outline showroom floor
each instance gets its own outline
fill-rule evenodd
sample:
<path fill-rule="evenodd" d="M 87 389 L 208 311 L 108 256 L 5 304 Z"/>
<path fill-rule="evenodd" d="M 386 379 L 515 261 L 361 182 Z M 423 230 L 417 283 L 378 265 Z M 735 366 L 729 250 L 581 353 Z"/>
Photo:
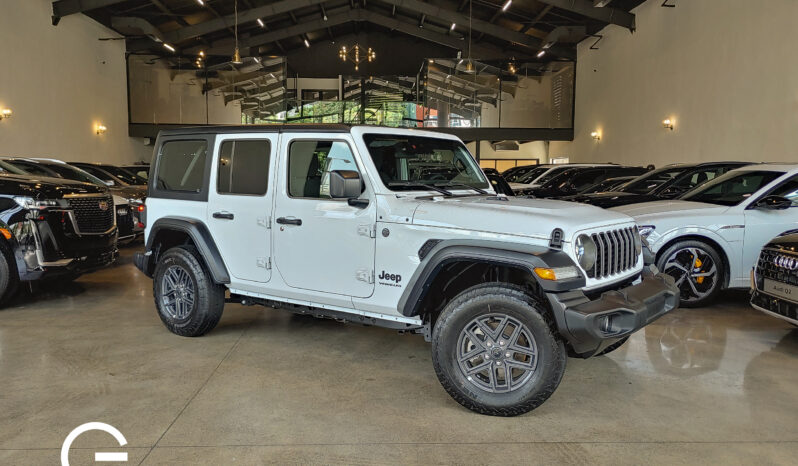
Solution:
<path fill-rule="evenodd" d="M 749 309 L 745 292 L 729 293 L 712 309 L 679 310 L 641 331 L 614 355 L 588 360 L 571 360 L 559 390 L 540 408 L 516 419 L 479 416 L 459 406 L 443 391 L 433 372 L 427 343 L 419 336 L 403 336 L 387 330 L 293 316 L 279 310 L 229 305 L 217 329 L 205 337 L 190 340 L 167 333 L 153 309 L 150 281 L 131 264 L 132 249 L 126 249 L 117 266 L 80 278 L 75 284 L 18 296 L 0 315 L 0 464 L 55 464 L 67 433 L 89 420 L 110 423 L 126 436 L 129 448 L 114 450 L 114 440 L 104 433 L 91 432 L 79 437 L 72 447 L 72 465 L 91 462 L 95 451 L 128 451 L 131 464 L 384 463 L 630 463 L 643 464 L 704 463 L 790 463 L 798 453 L 798 329 Z"/>

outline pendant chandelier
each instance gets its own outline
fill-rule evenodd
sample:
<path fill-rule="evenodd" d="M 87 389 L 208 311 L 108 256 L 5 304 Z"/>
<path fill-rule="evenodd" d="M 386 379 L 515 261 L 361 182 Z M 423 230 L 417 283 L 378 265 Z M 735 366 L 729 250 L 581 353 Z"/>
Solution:
<path fill-rule="evenodd" d="M 339 53 L 339 57 L 344 62 L 351 61 L 355 66 L 355 70 L 359 72 L 359 65 L 364 62 L 373 62 L 376 58 L 376 52 L 371 47 L 365 48 L 356 43 L 350 49 L 345 45 L 340 48 Z"/>

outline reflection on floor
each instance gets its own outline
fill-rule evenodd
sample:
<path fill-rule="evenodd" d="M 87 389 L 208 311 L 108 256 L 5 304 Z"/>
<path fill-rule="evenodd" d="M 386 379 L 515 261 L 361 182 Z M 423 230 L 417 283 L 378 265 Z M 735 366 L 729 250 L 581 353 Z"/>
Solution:
<path fill-rule="evenodd" d="M 131 265 L 132 250 L 125 250 L 117 266 L 82 277 L 73 284 L 43 287 L 32 294 L 24 292 L 0 313 L 0 464 L 54 464 L 67 433 L 84 422 L 101 421 L 117 427 L 128 439 L 127 451 L 132 464 L 329 463 L 636 463 L 792 463 L 798 454 L 798 329 L 749 309 L 745 292 L 726 292 L 714 308 L 676 311 L 641 331 L 612 356 L 570 361 L 560 388 L 546 404 L 528 415 L 507 419 L 479 416 L 460 407 L 439 387 L 430 362 L 429 347 L 420 336 L 402 336 L 390 331 L 293 316 L 269 308 L 229 306 L 217 330 L 200 339 L 179 338 L 165 331 L 154 310 L 150 282 Z M 93 431 L 77 438 L 71 456 L 74 465 L 92 461 L 94 451 L 120 451 L 108 435 Z"/>

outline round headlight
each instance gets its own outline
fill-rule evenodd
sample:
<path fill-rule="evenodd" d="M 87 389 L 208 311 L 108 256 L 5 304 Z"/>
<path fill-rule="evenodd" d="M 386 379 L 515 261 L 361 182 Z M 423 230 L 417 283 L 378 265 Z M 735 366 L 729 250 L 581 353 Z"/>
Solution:
<path fill-rule="evenodd" d="M 588 271 L 594 267 L 597 256 L 597 250 L 595 242 L 587 235 L 582 234 L 577 237 L 575 241 L 575 248 L 576 258 L 583 270 Z"/>

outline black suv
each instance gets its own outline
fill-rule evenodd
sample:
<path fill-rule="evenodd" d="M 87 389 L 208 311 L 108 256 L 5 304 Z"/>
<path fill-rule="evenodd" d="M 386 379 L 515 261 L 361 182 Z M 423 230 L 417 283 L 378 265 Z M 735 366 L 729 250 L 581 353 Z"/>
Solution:
<path fill-rule="evenodd" d="M 0 261 L 0 304 L 13 295 L 20 281 L 32 281 L 47 277 L 61 275 L 73 278 L 93 269 L 107 265 L 115 260 L 117 253 L 117 230 L 112 196 L 106 188 L 87 183 L 51 178 L 30 176 L 0 160 Z"/>
<path fill-rule="evenodd" d="M 758 259 L 757 264 L 752 273 L 752 291 L 751 304 L 754 308 L 784 320 L 798 327 L 798 232 L 791 231 L 777 237 L 764 246 Z"/>
<path fill-rule="evenodd" d="M 710 163 L 669 165 L 646 173 L 609 192 L 589 194 L 580 194 L 563 198 L 565 200 L 589 204 L 605 208 L 615 207 L 637 203 L 678 198 L 690 190 L 733 169 L 751 164 L 747 162 L 708 162 Z"/>

